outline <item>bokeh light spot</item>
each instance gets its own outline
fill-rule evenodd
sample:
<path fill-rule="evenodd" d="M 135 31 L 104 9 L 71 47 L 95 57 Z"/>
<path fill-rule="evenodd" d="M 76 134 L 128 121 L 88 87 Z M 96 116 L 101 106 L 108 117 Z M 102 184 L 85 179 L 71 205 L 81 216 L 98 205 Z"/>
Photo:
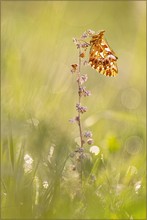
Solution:
<path fill-rule="evenodd" d="M 129 89 L 125 89 L 122 93 L 121 97 L 121 101 L 123 105 L 124 106 L 129 109 L 132 110 L 130 109 L 134 109 L 138 108 L 141 102 L 141 96 L 140 92 L 136 89 L 132 88 L 127 88 Z"/>
<path fill-rule="evenodd" d="M 24 169 L 25 173 L 29 173 L 32 171 L 33 159 L 32 158 L 29 154 L 25 154 L 24 159 Z"/>
<path fill-rule="evenodd" d="M 141 151 L 143 143 L 142 139 L 138 136 L 131 136 L 127 138 L 125 145 L 126 150 L 128 153 L 133 155 L 137 154 Z"/>
<path fill-rule="evenodd" d="M 100 150 L 98 146 L 94 146 L 90 147 L 90 150 L 89 151 L 94 154 L 97 155 L 99 154 Z"/>

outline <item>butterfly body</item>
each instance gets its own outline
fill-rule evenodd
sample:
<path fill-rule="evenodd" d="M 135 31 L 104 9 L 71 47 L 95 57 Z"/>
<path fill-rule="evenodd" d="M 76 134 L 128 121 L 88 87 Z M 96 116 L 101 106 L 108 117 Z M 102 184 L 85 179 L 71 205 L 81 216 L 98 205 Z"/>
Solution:
<path fill-rule="evenodd" d="M 90 48 L 89 64 L 90 64 L 92 68 L 96 69 L 98 72 L 107 76 L 116 76 L 118 73 L 117 63 L 116 62 L 118 58 L 117 57 L 114 52 L 110 47 L 104 38 L 104 32 L 106 31 L 101 31 L 97 34 L 92 36 L 92 39 L 90 40 L 91 50 Z"/>

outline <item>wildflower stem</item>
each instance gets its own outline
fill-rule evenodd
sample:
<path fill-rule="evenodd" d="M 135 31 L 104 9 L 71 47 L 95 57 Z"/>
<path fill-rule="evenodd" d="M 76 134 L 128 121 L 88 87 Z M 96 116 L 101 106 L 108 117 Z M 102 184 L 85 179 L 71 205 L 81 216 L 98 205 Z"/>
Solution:
<path fill-rule="evenodd" d="M 80 143 L 80 148 L 82 148 L 84 143 L 83 138 L 82 132 L 81 119 L 81 113 L 82 112 L 78 111 L 78 123 L 80 136 L 80 140 L 81 144 Z M 78 67 L 79 65 L 78 73 L 78 77 L 80 77 L 81 73 L 81 59 L 80 55 L 81 53 L 81 49 L 79 46 L 79 59 L 78 63 L 79 61 L 78 65 L 79 63 Z M 81 187 L 81 191 L 82 189 L 82 178 L 83 174 L 82 169 L 82 158 L 80 158 L 80 173 Z M 80 80 L 77 80 L 78 85 L 78 89 L 79 101 L 78 99 L 79 103 L 77 104 L 81 105 L 81 100 L 80 85 Z"/>
<path fill-rule="evenodd" d="M 80 140 L 81 144 L 80 146 L 82 149 L 83 143 L 82 131 L 81 120 L 81 114 L 79 110 L 78 115 L 78 123 L 80 135 Z M 81 50 L 79 46 L 79 64 L 78 77 L 80 77 L 81 71 L 81 56 L 80 58 Z M 79 106 L 81 104 L 81 100 L 80 89 L 80 80 L 77 81 L 78 85 L 78 89 L 79 101 Z"/>

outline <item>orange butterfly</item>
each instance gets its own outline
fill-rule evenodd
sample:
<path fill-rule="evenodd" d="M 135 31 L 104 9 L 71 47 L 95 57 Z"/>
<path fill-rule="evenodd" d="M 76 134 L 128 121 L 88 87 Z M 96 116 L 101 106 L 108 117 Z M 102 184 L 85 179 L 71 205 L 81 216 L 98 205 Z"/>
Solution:
<path fill-rule="evenodd" d="M 104 38 L 104 32 L 106 31 L 101 31 L 97 34 L 92 36 L 92 39 L 90 40 L 91 50 L 90 48 L 89 64 L 90 64 L 92 68 L 96 69 L 98 72 L 107 76 L 116 76 L 118 73 L 117 63 L 116 62 L 118 58 L 117 57 L 114 52 L 110 47 Z"/>

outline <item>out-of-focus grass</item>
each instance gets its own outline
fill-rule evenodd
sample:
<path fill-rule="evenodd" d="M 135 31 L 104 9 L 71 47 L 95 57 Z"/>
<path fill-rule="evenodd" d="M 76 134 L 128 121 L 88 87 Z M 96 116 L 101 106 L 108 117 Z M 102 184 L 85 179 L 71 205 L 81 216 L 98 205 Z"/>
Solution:
<path fill-rule="evenodd" d="M 2 114 L 1 177 L 2 181 L 1 202 L 2 218 L 55 218 L 70 219 L 75 218 L 94 219 L 145 219 L 146 206 L 145 171 L 145 88 L 145 63 L 146 59 L 145 44 L 145 2 L 141 1 L 130 2 L 104 1 L 76 2 L 65 1 L 31 2 L 17 1 L 9 2 L 3 1 L 2 5 L 1 28 L 2 26 L 1 47 L 2 58 L 1 63 L 1 89 L 2 95 L 1 100 Z M 83 104 L 88 106 L 88 111 L 82 118 L 84 128 L 93 131 L 94 144 L 100 148 L 100 152 L 96 157 L 89 152 L 89 147 L 85 148 L 88 156 L 83 165 L 83 189 L 82 193 L 77 170 L 73 170 L 74 160 L 67 155 L 76 147 L 74 139 L 79 136 L 77 126 L 69 124 L 68 120 L 76 115 L 74 106 L 77 100 L 77 91 L 75 77 L 70 74 L 70 64 L 77 62 L 78 52 L 72 42 L 72 37 L 81 35 L 88 28 L 98 31 L 102 29 L 106 30 L 106 38 L 118 56 L 119 75 L 115 78 L 108 78 L 99 74 L 89 67 L 83 68 L 82 72 L 88 74 L 87 88 L 93 93 L 91 97 L 83 100 Z"/>

